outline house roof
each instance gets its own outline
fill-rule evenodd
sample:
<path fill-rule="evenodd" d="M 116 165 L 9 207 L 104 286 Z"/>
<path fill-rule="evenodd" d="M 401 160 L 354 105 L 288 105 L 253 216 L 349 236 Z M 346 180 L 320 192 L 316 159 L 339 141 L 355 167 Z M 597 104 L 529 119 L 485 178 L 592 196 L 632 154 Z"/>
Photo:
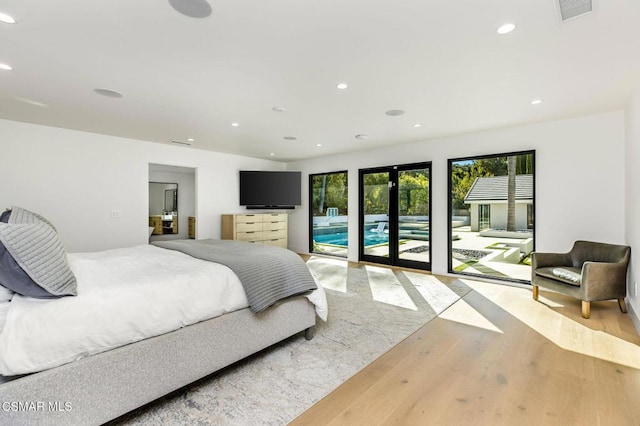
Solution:
<path fill-rule="evenodd" d="M 496 176 L 494 177 L 478 177 L 473 184 L 465 197 L 465 203 L 484 201 L 507 201 L 507 196 L 508 176 Z M 516 175 L 516 200 L 533 200 L 533 175 L 528 174 Z"/>

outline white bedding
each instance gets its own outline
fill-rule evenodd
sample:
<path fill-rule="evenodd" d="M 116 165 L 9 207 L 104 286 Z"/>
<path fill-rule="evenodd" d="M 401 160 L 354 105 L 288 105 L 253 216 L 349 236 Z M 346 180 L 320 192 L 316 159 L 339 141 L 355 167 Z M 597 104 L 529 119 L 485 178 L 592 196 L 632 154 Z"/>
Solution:
<path fill-rule="evenodd" d="M 0 333 L 1 333 L 4 327 L 5 322 L 7 313 L 10 306 L 11 301 L 0 301 Z"/>
<path fill-rule="evenodd" d="M 236 275 L 226 266 L 193 258 L 181 253 L 152 246 L 138 246 L 94 253 L 68 254 L 69 263 L 78 280 L 78 296 L 51 300 L 37 299 L 15 295 L 10 303 L 4 328 L 0 334 L 0 375 L 12 375 L 30 373 L 54 367 L 100 352 L 167 332 L 246 307 L 248 303 L 242 286 Z"/>

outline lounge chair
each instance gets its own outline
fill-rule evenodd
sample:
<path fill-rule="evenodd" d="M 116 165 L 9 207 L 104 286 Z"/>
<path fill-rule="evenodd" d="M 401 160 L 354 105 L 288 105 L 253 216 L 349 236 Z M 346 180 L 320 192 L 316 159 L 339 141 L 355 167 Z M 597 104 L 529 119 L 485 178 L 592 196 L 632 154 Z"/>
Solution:
<path fill-rule="evenodd" d="M 375 228 L 371 229 L 372 232 L 381 233 L 385 232 L 386 222 L 379 222 L 377 228 Z"/>

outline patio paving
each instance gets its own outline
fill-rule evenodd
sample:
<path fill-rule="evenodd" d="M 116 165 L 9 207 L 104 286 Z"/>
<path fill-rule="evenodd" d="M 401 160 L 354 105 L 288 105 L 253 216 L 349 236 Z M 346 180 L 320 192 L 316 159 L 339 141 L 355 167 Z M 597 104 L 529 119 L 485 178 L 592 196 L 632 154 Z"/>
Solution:
<path fill-rule="evenodd" d="M 483 275 L 490 277 L 510 278 L 528 282 L 531 277 L 531 269 L 529 265 L 490 260 L 491 256 L 489 255 L 473 264 L 462 262 L 454 257 L 452 264 L 454 270 L 459 267 L 465 265 L 464 273 Z M 526 238 L 521 239 L 480 236 L 478 232 L 472 232 L 469 226 L 453 228 L 453 234 L 459 238 L 452 242 L 452 248 L 463 250 L 475 250 L 492 253 L 501 253 L 505 250 L 489 247 L 497 243 L 507 245 L 522 241 Z M 429 261 L 429 252 L 412 253 L 406 251 L 416 247 L 429 246 L 429 241 L 402 239 L 400 248 L 401 252 L 400 257 L 404 259 L 419 261 Z M 321 253 L 347 257 L 347 247 L 317 244 L 322 249 Z M 366 247 L 364 252 L 369 255 L 388 257 L 388 244 Z"/>

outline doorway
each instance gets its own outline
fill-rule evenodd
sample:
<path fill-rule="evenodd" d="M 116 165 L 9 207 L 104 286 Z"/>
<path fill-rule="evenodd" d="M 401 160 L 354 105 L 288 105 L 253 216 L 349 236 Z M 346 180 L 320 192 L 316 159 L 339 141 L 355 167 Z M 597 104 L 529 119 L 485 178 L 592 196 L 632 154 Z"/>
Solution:
<path fill-rule="evenodd" d="M 430 270 L 431 261 L 430 244 L 431 225 L 430 224 L 431 196 L 430 192 L 431 162 L 419 163 L 363 169 L 359 170 L 360 203 L 359 232 L 360 260 L 371 262 L 426 270 Z"/>
<path fill-rule="evenodd" d="M 150 241 L 157 241 L 175 239 L 196 238 L 196 168 L 155 164 L 149 164 L 149 235 Z"/>

